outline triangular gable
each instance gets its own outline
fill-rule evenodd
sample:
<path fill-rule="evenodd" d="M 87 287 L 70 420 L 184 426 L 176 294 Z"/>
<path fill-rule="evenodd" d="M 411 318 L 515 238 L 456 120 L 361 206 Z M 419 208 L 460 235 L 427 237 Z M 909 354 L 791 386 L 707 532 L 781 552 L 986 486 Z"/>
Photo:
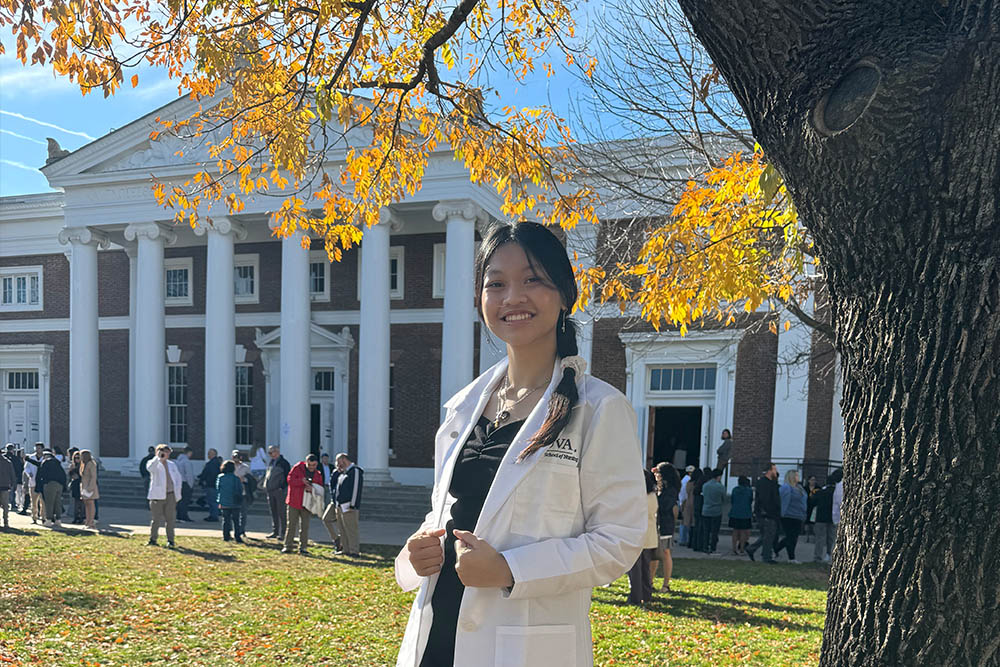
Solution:
<path fill-rule="evenodd" d="M 340 333 L 335 333 L 315 323 L 310 323 L 310 348 L 354 348 L 355 342 L 348 327 L 343 327 Z M 278 327 L 265 334 L 258 329 L 255 341 L 256 346 L 261 349 L 270 348 L 280 348 L 281 329 Z"/>

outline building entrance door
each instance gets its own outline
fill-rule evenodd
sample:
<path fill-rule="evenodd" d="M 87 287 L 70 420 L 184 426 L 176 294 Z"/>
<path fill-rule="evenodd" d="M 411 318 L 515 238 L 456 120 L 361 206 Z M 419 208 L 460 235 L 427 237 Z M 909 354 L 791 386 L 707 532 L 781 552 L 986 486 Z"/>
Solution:
<path fill-rule="evenodd" d="M 4 414 L 5 418 L 6 442 L 11 442 L 26 450 L 29 444 L 39 441 L 40 437 L 39 430 L 39 403 L 37 398 L 5 399 Z"/>
<path fill-rule="evenodd" d="M 331 458 L 337 453 L 333 451 L 334 440 L 333 436 L 334 430 L 334 417 L 335 405 L 333 399 L 317 401 L 311 404 L 310 421 L 310 451 L 318 456 L 324 453 L 330 454 Z"/>
<path fill-rule="evenodd" d="M 704 427 L 702 406 L 666 407 L 654 407 L 649 408 L 649 432 L 647 456 L 648 462 L 653 465 L 660 462 L 670 462 L 681 471 L 688 465 L 700 466 Z"/>

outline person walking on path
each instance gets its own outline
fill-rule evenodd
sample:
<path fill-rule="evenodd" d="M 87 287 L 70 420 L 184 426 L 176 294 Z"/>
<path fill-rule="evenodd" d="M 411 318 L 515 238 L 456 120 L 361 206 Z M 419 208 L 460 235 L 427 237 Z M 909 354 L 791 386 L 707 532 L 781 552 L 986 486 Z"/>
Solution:
<path fill-rule="evenodd" d="M 583 667 L 594 662 L 589 616 L 592 589 L 616 580 L 637 560 L 648 524 L 635 409 L 617 389 L 585 373 L 587 363 L 578 353 L 576 326 L 569 314 L 578 298 L 577 286 L 564 244 L 544 225 L 526 222 L 498 224 L 484 234 L 475 263 L 475 305 L 488 330 L 506 344 L 507 356 L 444 403 L 444 418 L 435 438 L 435 482 L 430 513 L 395 559 L 396 581 L 404 592 L 418 589 L 397 659 L 398 667 L 442 667 L 458 663 L 465 667 L 491 667 L 498 663 L 522 667 L 538 664 Z"/>
<path fill-rule="evenodd" d="M 286 507 L 285 502 L 288 484 L 287 479 L 292 467 L 281 454 L 278 445 L 271 445 L 268 449 L 268 466 L 264 478 L 264 486 L 267 498 L 272 524 L 272 532 L 266 537 L 284 540 L 286 532 Z"/>
<path fill-rule="evenodd" d="M 189 447 L 185 447 L 177 457 L 175 463 L 181 475 L 182 487 L 181 497 L 177 505 L 177 520 L 181 522 L 191 522 L 188 512 L 193 493 L 195 482 L 194 466 L 191 460 L 193 453 L 193 449 Z"/>
<path fill-rule="evenodd" d="M 220 472 L 223 459 L 213 447 L 206 452 L 206 461 L 198 477 L 198 481 L 203 490 L 203 499 L 209 515 L 203 521 L 216 522 L 219 518 L 219 513 L 216 489 L 216 480 Z"/>
<path fill-rule="evenodd" d="M 61 526 L 62 506 L 62 496 L 68 485 L 66 474 L 60 461 L 56 458 L 51 450 L 44 450 L 42 463 L 38 468 L 36 480 L 36 491 L 43 495 L 45 512 L 45 524 L 57 527 Z"/>
<path fill-rule="evenodd" d="M 815 540 L 813 561 L 818 562 L 830 562 L 835 540 L 835 533 L 832 514 L 833 504 L 833 492 L 835 488 L 834 475 L 829 475 L 826 485 L 808 497 L 808 511 L 814 518 L 814 530 Z"/>
<path fill-rule="evenodd" d="M 181 476 L 175 462 L 170 460 L 171 448 L 165 444 L 159 444 L 155 450 L 155 456 L 147 464 L 147 469 L 150 473 L 150 486 L 147 496 L 150 505 L 151 515 L 149 545 L 156 547 L 160 525 L 165 525 L 168 546 L 172 548 L 175 544 L 176 504 L 181 494 L 182 485 Z"/>
<path fill-rule="evenodd" d="M 337 523 L 341 538 L 342 554 L 350 556 L 358 556 L 360 552 L 359 515 L 363 483 L 363 470 L 352 462 L 346 453 L 339 453 L 336 458 L 336 464 L 340 473 L 337 479 L 334 499 L 337 504 Z"/>
<path fill-rule="evenodd" d="M 704 552 L 710 554 L 715 553 L 717 547 L 723 507 L 726 496 L 725 489 L 721 482 L 723 470 L 718 468 L 710 472 L 710 479 L 702 487 L 703 504 L 702 513 L 705 525 Z"/>
<path fill-rule="evenodd" d="M 217 478 L 216 488 L 219 505 L 223 518 L 222 530 L 224 541 L 232 541 L 231 530 L 235 535 L 235 542 L 244 543 L 242 536 L 241 519 L 243 484 L 235 474 L 236 465 L 232 460 L 222 463 L 221 471 Z"/>
<path fill-rule="evenodd" d="M 781 504 L 781 519 L 784 536 L 776 548 L 776 552 L 780 553 L 782 549 L 786 550 L 790 562 L 798 564 L 795 551 L 798 539 L 807 515 L 807 495 L 805 489 L 800 485 L 798 472 L 790 469 L 785 476 L 785 482 L 781 487 L 779 492 Z"/>
<path fill-rule="evenodd" d="M 656 466 L 655 473 L 658 479 L 659 492 L 657 498 L 657 519 L 659 535 L 658 548 L 663 571 L 663 582 L 660 588 L 661 592 L 670 592 L 670 582 L 672 575 L 672 544 L 678 512 L 678 498 L 680 487 L 680 480 L 676 469 L 668 463 L 662 462 Z M 651 568 L 655 579 L 655 563 Z"/>
<path fill-rule="evenodd" d="M 628 573 L 630 589 L 628 603 L 635 605 L 642 605 L 652 601 L 653 583 L 651 573 L 652 554 L 658 546 L 658 525 L 657 521 L 658 503 L 656 495 L 656 482 L 654 474 L 647 470 L 643 470 L 646 485 L 647 527 L 643 542 L 643 547 L 636 561 Z"/>
<path fill-rule="evenodd" d="M 737 555 L 744 555 L 749 539 L 751 526 L 753 491 L 749 477 L 739 476 L 738 482 L 731 495 L 731 503 L 729 517 L 729 526 L 732 530 L 732 545 L 733 553 Z"/>
<path fill-rule="evenodd" d="M 84 507 L 85 527 L 91 529 L 96 529 L 95 514 L 96 501 L 100 498 L 98 485 L 97 464 L 89 450 L 84 449 L 79 451 L 80 459 L 80 496 Z"/>
<path fill-rule="evenodd" d="M 155 454 L 155 447 L 150 446 L 147 451 L 147 455 L 140 460 L 139 467 L 139 472 L 144 484 L 144 493 L 148 495 L 150 483 L 150 474 L 147 468 L 147 465 L 150 460 L 154 458 Z"/>
<path fill-rule="evenodd" d="M 768 563 L 776 563 L 772 551 L 776 543 L 781 515 L 781 500 L 777 482 L 778 474 L 776 465 L 772 462 L 765 473 L 757 480 L 755 513 L 761 525 L 761 535 L 755 542 L 746 548 L 745 552 L 751 560 L 755 560 L 754 554 L 758 548 L 762 548 L 763 562 Z"/>
<path fill-rule="evenodd" d="M 304 507 L 304 495 L 314 493 L 313 484 L 321 484 L 322 475 L 318 469 L 318 457 L 313 454 L 309 454 L 304 461 L 299 462 L 293 466 L 287 478 L 288 486 L 286 501 L 287 524 L 282 553 L 293 553 L 293 545 L 298 531 L 298 552 L 302 555 L 307 555 L 309 529 L 312 513 Z"/>
<path fill-rule="evenodd" d="M 685 474 L 680 481 L 680 490 L 678 496 L 678 504 L 681 521 L 678 527 L 678 546 L 687 546 L 689 538 L 689 525 L 684 523 L 683 511 L 688 494 L 687 489 L 688 482 L 690 482 L 692 473 L 697 469 L 692 464 L 685 467 Z"/>
<path fill-rule="evenodd" d="M 0 511 L 2 514 L 3 529 L 9 529 L 9 515 L 11 491 L 14 486 L 15 476 L 15 471 L 12 463 L 4 453 L 0 458 Z"/>

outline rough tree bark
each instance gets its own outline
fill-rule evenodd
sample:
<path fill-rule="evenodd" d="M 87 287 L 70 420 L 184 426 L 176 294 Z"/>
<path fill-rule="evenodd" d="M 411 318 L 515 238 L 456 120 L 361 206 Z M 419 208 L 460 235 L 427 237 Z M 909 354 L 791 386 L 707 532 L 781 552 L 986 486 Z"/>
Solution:
<path fill-rule="evenodd" d="M 678 0 L 749 117 L 755 136 L 784 176 L 800 213 L 815 237 L 832 301 L 843 371 L 846 439 L 844 520 L 833 566 L 821 665 L 986 666 L 1000 664 L 1000 266 L 1000 1 L 900 0 Z"/>

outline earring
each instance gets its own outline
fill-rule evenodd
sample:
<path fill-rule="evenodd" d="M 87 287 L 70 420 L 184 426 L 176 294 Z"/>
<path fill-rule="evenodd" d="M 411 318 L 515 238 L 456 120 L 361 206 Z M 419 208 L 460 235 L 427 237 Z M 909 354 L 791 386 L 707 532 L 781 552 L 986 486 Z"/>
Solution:
<path fill-rule="evenodd" d="M 564 333 L 566 332 L 566 311 L 561 311 L 560 313 L 561 327 L 561 332 Z"/>

